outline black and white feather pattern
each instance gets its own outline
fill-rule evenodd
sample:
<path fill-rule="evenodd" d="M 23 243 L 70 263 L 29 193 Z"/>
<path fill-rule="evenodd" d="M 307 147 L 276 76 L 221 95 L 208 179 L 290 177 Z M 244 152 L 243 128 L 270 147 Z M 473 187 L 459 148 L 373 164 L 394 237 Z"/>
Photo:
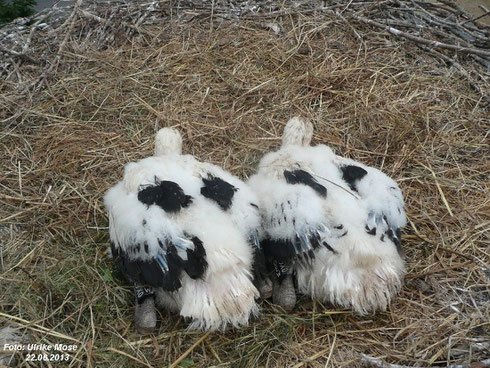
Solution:
<path fill-rule="evenodd" d="M 180 134 L 172 129 L 163 129 L 157 134 L 156 155 L 125 166 L 124 178 L 107 192 L 104 200 L 109 213 L 109 226 L 113 258 L 117 266 L 131 281 L 141 286 L 149 286 L 155 289 L 157 305 L 163 306 L 193 320 L 189 327 L 193 329 L 221 329 L 227 325 L 240 326 L 246 324 L 250 315 L 258 312 L 255 300 L 257 291 L 252 281 L 252 265 L 260 222 L 256 196 L 242 181 L 215 165 L 198 161 L 193 156 L 180 154 Z"/>
<path fill-rule="evenodd" d="M 265 155 L 260 162 L 257 174 L 250 178 L 249 183 L 258 195 L 263 227 L 261 242 L 269 266 L 279 279 L 291 275 L 296 276 L 299 291 L 317 298 L 347 307 L 351 307 L 362 314 L 378 309 L 385 309 L 393 296 L 400 288 L 404 273 L 404 266 L 400 246 L 401 230 L 406 222 L 402 192 L 396 183 L 380 171 L 352 160 L 335 155 L 331 149 L 325 145 L 309 146 L 313 129 L 311 123 L 294 117 L 288 123 L 284 131 L 282 147 L 277 151 Z"/>

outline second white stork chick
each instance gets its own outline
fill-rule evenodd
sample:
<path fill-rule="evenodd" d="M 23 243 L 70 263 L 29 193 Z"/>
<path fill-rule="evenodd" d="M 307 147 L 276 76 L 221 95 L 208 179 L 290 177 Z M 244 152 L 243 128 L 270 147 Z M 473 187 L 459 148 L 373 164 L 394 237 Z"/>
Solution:
<path fill-rule="evenodd" d="M 401 229 L 406 223 L 402 193 L 395 182 L 379 170 L 337 155 L 326 145 L 310 146 L 313 130 L 311 122 L 298 118 L 292 118 L 284 129 L 281 148 L 277 151 L 266 154 L 260 162 L 257 173 L 248 182 L 258 195 L 263 229 L 261 243 L 267 261 L 275 276 L 273 300 L 289 311 L 295 305 L 294 277 L 299 291 L 310 296 L 345 307 L 351 307 L 361 315 L 378 309 L 385 310 L 392 297 L 400 288 L 404 274 L 404 263 L 401 256 Z"/>
<path fill-rule="evenodd" d="M 188 328 L 208 330 L 222 329 L 229 325 L 237 327 L 247 324 L 249 317 L 257 312 L 256 298 L 258 293 L 252 281 L 252 267 L 260 222 L 255 194 L 240 180 L 216 165 L 200 162 L 192 156 L 182 154 L 182 137 L 176 129 L 165 128 L 156 133 L 155 156 L 125 165 L 123 179 L 108 191 L 104 198 L 109 214 L 109 228 L 113 258 L 119 269 L 137 285 L 136 291 L 138 304 L 135 315 L 136 324 L 139 329 L 150 330 L 155 327 L 156 321 L 153 302 L 192 320 Z"/>

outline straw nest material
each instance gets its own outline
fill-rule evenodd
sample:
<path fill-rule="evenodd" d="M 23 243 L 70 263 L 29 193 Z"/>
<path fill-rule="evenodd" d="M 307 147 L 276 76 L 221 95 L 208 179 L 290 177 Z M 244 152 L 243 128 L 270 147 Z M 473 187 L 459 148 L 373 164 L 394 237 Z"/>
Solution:
<path fill-rule="evenodd" d="M 379 25 L 384 14 L 390 28 L 397 14 L 440 18 L 446 10 L 445 22 L 460 25 L 470 18 L 448 3 L 434 10 L 424 2 L 388 1 L 381 2 L 283 5 L 272 2 L 200 2 L 198 9 L 189 2 L 116 2 L 112 5 L 77 2 L 73 8 L 53 10 L 3 29 L 0 110 L 2 154 L 0 180 L 0 326 L 10 326 L 29 343 L 78 345 L 70 355 L 70 366 L 288 367 L 431 366 L 483 367 L 488 361 L 490 341 L 489 196 L 489 72 L 485 64 L 485 29 L 475 22 L 467 22 L 480 43 L 452 42 L 480 53 L 441 47 L 394 35 Z M 263 300 L 261 317 L 243 329 L 209 333 L 185 331 L 186 323 L 178 317 L 161 311 L 159 328 L 154 335 L 140 337 L 132 327 L 132 291 L 114 269 L 106 251 L 108 243 L 107 218 L 102 202 L 103 193 L 121 176 L 124 163 L 151 155 L 155 130 L 165 126 L 177 127 L 183 134 L 186 152 L 215 163 L 244 178 L 252 174 L 262 154 L 278 147 L 284 123 L 295 114 L 309 118 L 315 125 L 314 143 L 330 144 L 337 152 L 381 169 L 398 181 L 405 195 L 409 223 L 402 238 L 408 271 L 403 290 L 387 311 L 364 317 L 302 297 L 293 313 L 286 314 Z M 446 44 L 455 40 L 444 27 L 404 29 L 409 35 Z M 18 366 L 48 366 L 47 362 L 27 362 L 27 350 L 15 353 Z"/>

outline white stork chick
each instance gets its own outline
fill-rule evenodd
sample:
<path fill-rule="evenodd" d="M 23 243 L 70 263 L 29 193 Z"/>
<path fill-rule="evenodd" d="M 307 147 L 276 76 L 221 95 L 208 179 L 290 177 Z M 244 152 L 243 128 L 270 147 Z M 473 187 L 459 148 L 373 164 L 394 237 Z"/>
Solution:
<path fill-rule="evenodd" d="M 228 324 L 237 327 L 246 325 L 250 316 L 257 313 L 255 298 L 258 293 L 252 281 L 252 267 L 258 241 L 257 229 L 260 225 L 256 196 L 247 185 L 237 178 L 215 165 L 201 162 L 190 155 L 182 155 L 182 140 L 178 130 L 165 128 L 156 133 L 155 156 L 126 164 L 123 179 L 107 192 L 104 199 L 109 215 L 109 227 L 112 253 L 115 263 L 128 279 L 136 284 L 137 304 L 135 319 L 138 330 L 152 330 L 157 323 L 153 303 L 192 319 L 189 328 L 207 330 L 224 329 Z"/>
<path fill-rule="evenodd" d="M 295 294 L 292 278 L 296 277 L 299 292 L 345 307 L 350 307 L 362 315 L 378 309 L 385 310 L 394 294 L 400 289 L 404 274 L 404 263 L 401 256 L 401 228 L 406 224 L 403 197 L 397 184 L 379 170 L 336 155 L 325 145 L 310 146 L 313 130 L 312 123 L 298 118 L 293 118 L 286 125 L 283 135 L 282 147 L 277 151 L 266 154 L 260 162 L 257 174 L 250 178 L 249 183 L 258 196 L 263 228 L 261 243 L 268 265 L 275 274 L 273 301 L 288 310 L 294 308 Z"/>

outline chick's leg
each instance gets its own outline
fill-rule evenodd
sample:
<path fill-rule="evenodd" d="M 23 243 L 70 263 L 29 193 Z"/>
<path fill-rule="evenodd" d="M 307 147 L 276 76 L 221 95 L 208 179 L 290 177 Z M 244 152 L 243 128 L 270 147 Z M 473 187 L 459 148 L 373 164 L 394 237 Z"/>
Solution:
<path fill-rule="evenodd" d="M 277 277 L 273 276 L 273 291 L 272 293 L 273 303 L 278 305 L 282 307 L 286 312 L 290 312 L 294 308 L 296 301 L 296 295 L 292 275 L 283 275 L 282 279 L 278 279 Z"/>
<path fill-rule="evenodd" d="M 155 298 L 155 294 L 152 288 L 146 287 L 135 286 L 134 291 L 136 299 L 136 304 L 135 313 L 134 317 L 137 330 L 142 333 L 147 333 L 151 332 L 155 329 L 156 325 L 156 321 Z"/>
<path fill-rule="evenodd" d="M 271 297 L 273 292 L 273 287 L 271 279 L 268 277 L 264 277 L 266 278 L 261 278 L 257 280 L 257 289 L 259 290 L 260 296 L 263 299 L 267 299 Z"/>

